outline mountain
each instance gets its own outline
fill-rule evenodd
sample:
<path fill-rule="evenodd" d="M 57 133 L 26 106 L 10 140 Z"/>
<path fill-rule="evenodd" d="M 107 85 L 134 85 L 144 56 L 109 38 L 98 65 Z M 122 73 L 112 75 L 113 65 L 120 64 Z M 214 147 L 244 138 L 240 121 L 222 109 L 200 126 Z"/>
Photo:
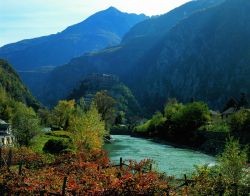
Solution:
<path fill-rule="evenodd" d="M 121 82 L 120 82 L 118 77 L 114 75 L 100 74 L 92 74 L 88 76 L 84 79 L 84 80 L 80 82 L 79 86 L 74 89 L 73 90 L 68 97 L 69 99 L 73 99 L 78 100 L 82 97 L 83 97 L 85 102 L 89 105 L 90 105 L 96 93 L 100 91 L 107 91 L 108 95 L 112 97 L 116 100 L 116 106 L 118 111 L 120 111 L 124 112 L 127 116 L 129 118 L 138 114 L 139 114 L 140 108 L 138 103 L 131 91 L 128 87 Z"/>
<path fill-rule="evenodd" d="M 40 67 L 47 66 L 53 67 L 64 64 L 74 57 L 80 56 L 86 52 L 93 51 L 101 49 L 119 44 L 125 33 L 127 33 L 130 28 L 137 23 L 146 19 L 147 17 L 141 13 L 141 15 L 131 14 L 121 12 L 113 7 L 111 7 L 106 10 L 101 11 L 91 16 L 85 20 L 79 23 L 69 27 L 62 32 L 52 35 L 25 40 L 15 43 L 6 45 L 0 48 L 0 57 L 8 60 L 13 65 L 16 70 L 20 71 L 35 70 Z"/>
<path fill-rule="evenodd" d="M 148 99 L 155 100 L 165 100 L 169 97 L 175 97 L 179 100 L 187 102 L 192 98 L 206 102 L 215 109 L 222 109 L 226 101 L 231 97 L 236 97 L 243 93 L 249 95 L 250 83 L 249 79 L 250 75 L 250 14 L 248 10 L 250 9 L 250 2 L 247 0 L 227 0 L 223 4 L 194 14 L 182 21 L 168 32 L 159 44 L 153 48 L 137 65 L 130 78 L 134 78 L 132 85 L 136 85 L 133 90 L 137 93 L 137 98 L 144 104 L 148 103 Z M 143 74 L 143 78 L 137 77 Z"/>
<path fill-rule="evenodd" d="M 198 1 L 192 1 L 181 6 L 161 16 L 151 18 L 135 25 L 124 37 L 120 45 L 102 50 L 101 51 L 89 53 L 74 59 L 69 63 L 63 66 L 56 68 L 50 75 L 41 92 L 38 96 L 43 103 L 50 104 L 55 104 L 57 100 L 64 98 L 86 75 L 93 73 L 102 73 L 118 75 L 121 80 L 132 89 L 132 91 L 140 97 L 140 93 L 136 93 L 137 87 L 143 90 L 145 84 L 139 86 L 134 82 L 137 78 L 141 78 L 143 81 L 144 76 L 140 72 L 139 68 L 144 59 L 151 60 L 149 59 L 153 54 L 157 54 L 158 50 L 151 50 L 164 40 L 167 33 L 173 28 L 178 25 L 182 20 L 187 19 L 195 13 L 207 10 L 208 8 L 216 6 L 223 2 L 218 0 L 200 0 Z M 157 104 L 158 103 L 152 100 L 153 104 Z M 146 104 L 145 107 L 149 107 Z M 153 106 L 153 107 L 155 111 L 155 106 Z"/>
<path fill-rule="evenodd" d="M 148 42 L 150 38 L 151 39 L 155 42 L 155 43 L 161 39 L 164 34 L 165 34 L 180 21 L 185 18 L 187 18 L 195 12 L 214 6 L 218 5 L 223 2 L 225 1 L 223 0 L 197 0 L 195 1 L 191 1 L 165 14 L 159 17 L 154 17 L 149 20 L 146 20 L 133 26 L 130 30 L 124 37 L 122 41 L 123 45 L 125 43 L 131 42 L 138 39 L 138 38 Z"/>
<path fill-rule="evenodd" d="M 23 84 L 19 77 L 10 64 L 6 61 L 2 59 L 0 59 L 0 87 L 4 89 L 8 94 L 8 95 L 16 101 L 22 102 L 35 109 L 37 109 L 39 108 L 39 104 L 37 100 L 33 97 L 29 91 Z"/>

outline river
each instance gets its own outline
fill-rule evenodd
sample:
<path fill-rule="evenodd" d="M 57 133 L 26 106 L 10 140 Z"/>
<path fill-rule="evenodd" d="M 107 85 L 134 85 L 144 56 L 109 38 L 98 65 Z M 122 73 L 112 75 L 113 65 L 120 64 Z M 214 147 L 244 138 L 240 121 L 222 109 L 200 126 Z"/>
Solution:
<path fill-rule="evenodd" d="M 118 162 L 121 156 L 124 160 L 129 160 L 131 159 L 139 161 L 146 158 L 152 159 L 157 163 L 152 166 L 159 171 L 164 172 L 168 175 L 181 176 L 184 174 L 190 174 L 195 169 L 193 165 L 199 165 L 206 164 L 210 165 L 215 163 L 215 158 L 211 156 L 195 151 L 188 149 L 177 148 L 172 146 L 160 143 L 157 143 L 149 139 L 138 138 L 127 135 L 111 135 L 114 140 L 111 144 L 105 144 L 105 149 L 107 150 L 112 161 Z"/>

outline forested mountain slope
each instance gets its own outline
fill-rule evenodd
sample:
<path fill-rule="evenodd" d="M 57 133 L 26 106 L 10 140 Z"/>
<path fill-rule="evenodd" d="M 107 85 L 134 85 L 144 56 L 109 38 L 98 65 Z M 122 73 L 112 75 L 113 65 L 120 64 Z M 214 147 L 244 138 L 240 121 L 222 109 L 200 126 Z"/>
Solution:
<path fill-rule="evenodd" d="M 32 95 L 29 91 L 24 85 L 17 74 L 12 67 L 8 62 L 2 59 L 0 59 L 0 87 L 5 90 L 8 95 L 16 101 L 22 102 L 28 105 L 29 106 L 31 106 L 36 109 L 39 107 L 39 103 L 38 102 Z"/>
<path fill-rule="evenodd" d="M 249 94 L 250 84 L 250 58 L 249 54 L 250 48 L 250 14 L 248 10 L 250 9 L 250 2 L 247 0 L 228 0 L 219 6 L 203 11 L 197 13 L 182 21 L 169 32 L 160 43 L 156 46 L 137 64 L 136 69 L 132 74 L 134 89 L 138 96 L 140 96 L 139 100 L 144 103 L 148 103 L 148 99 L 159 100 L 165 100 L 169 97 L 175 97 L 182 101 L 188 101 L 192 98 L 205 101 L 214 108 L 221 109 L 227 100 L 232 96 L 239 96 L 241 92 Z"/>
<path fill-rule="evenodd" d="M 38 96 L 43 103 L 50 104 L 54 104 L 57 100 L 66 96 L 78 83 L 82 79 L 89 74 L 94 73 L 102 73 L 118 75 L 122 81 L 129 85 L 133 83 L 131 76 L 132 71 L 135 75 L 138 64 L 144 57 L 158 42 L 162 40 L 167 32 L 181 21 L 194 13 L 217 5 L 223 1 L 201 0 L 199 1 L 192 1 L 164 15 L 149 19 L 137 25 L 127 34 L 122 42 L 119 46 L 113 47 L 97 52 L 93 52 L 82 56 L 82 57 L 73 59 L 69 64 L 56 68 L 51 74 L 48 80 L 45 84 L 42 90 L 43 93 Z M 139 76 L 137 77 L 144 77 L 138 72 Z M 129 87 L 136 88 L 136 86 L 131 86 Z"/>
<path fill-rule="evenodd" d="M 78 100 L 83 97 L 87 105 L 90 105 L 97 92 L 104 91 L 115 100 L 116 104 L 115 103 L 117 111 L 122 112 L 127 116 L 130 118 L 139 114 L 140 112 L 140 107 L 137 101 L 129 88 L 121 82 L 120 82 L 118 77 L 114 75 L 100 74 L 92 74 L 88 76 L 85 79 L 79 83 L 81 84 L 73 90 L 68 97 L 69 99 L 73 99 Z"/>

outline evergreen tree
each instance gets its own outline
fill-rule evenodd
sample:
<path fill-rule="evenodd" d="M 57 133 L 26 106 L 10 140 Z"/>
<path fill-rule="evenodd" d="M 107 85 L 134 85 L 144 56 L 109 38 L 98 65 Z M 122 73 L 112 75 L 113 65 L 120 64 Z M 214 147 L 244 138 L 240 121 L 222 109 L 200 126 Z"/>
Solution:
<path fill-rule="evenodd" d="M 241 93 L 239 104 L 240 109 L 241 107 L 245 107 L 244 108 L 248 106 L 248 102 L 247 98 L 246 93 Z"/>
<path fill-rule="evenodd" d="M 233 108 L 237 108 L 238 106 L 239 105 L 237 100 L 232 97 L 232 98 L 229 99 L 226 103 L 223 109 L 223 111 L 225 111 L 230 108 L 233 107 Z"/>

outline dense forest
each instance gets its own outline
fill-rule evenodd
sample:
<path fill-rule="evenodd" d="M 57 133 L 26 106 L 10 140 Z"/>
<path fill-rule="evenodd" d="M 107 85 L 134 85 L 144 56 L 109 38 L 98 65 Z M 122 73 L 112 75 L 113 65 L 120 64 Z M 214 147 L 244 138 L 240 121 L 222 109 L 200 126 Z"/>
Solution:
<path fill-rule="evenodd" d="M 2 59 L 0 59 L 0 86 L 7 92 L 11 98 L 13 98 L 17 101 L 23 102 L 24 103 L 36 109 L 39 107 L 39 102 L 35 99 L 27 88 L 22 84 L 21 80 L 17 74 L 12 66 L 6 61 Z"/>

